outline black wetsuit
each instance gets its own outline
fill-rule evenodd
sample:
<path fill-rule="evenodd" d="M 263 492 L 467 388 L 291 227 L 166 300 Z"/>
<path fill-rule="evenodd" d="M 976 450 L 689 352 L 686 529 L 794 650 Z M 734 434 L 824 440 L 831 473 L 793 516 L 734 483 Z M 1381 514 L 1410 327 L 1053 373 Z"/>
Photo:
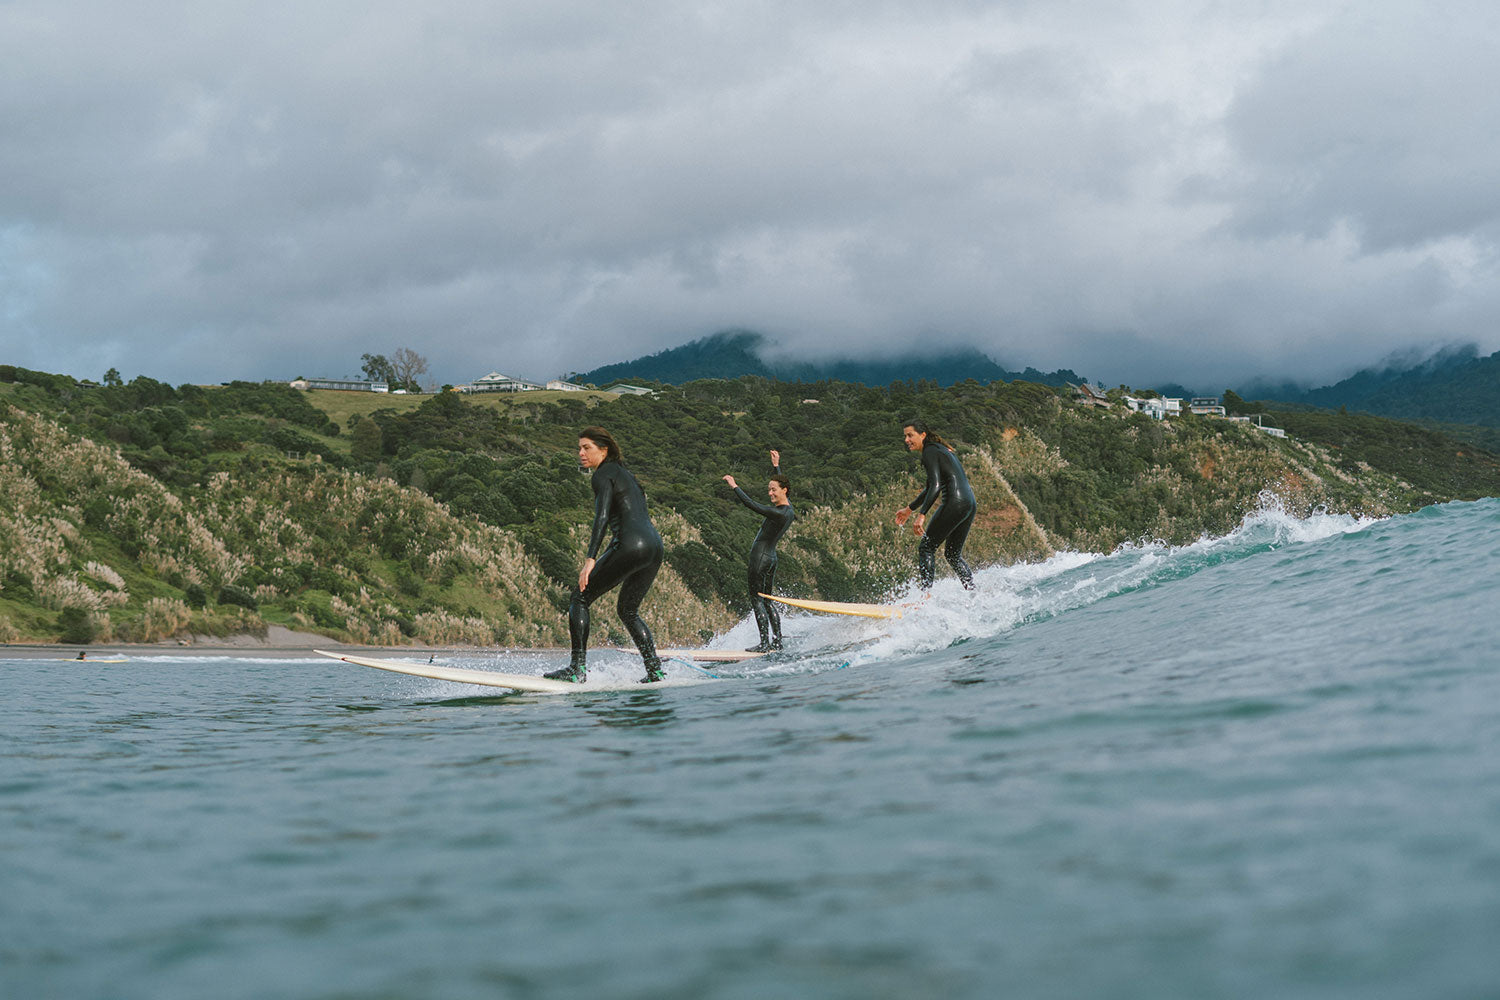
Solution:
<path fill-rule="evenodd" d="M 760 651 L 782 648 L 780 616 L 775 604 L 759 595 L 772 592 L 777 561 L 776 545 L 795 519 L 795 512 L 790 504 L 776 506 L 759 503 L 753 500 L 737 485 L 733 494 L 741 504 L 761 515 L 765 518 L 751 548 L 748 565 L 748 584 L 750 601 L 760 636 Z M 773 471 L 778 474 L 781 470 L 776 466 Z"/>
<path fill-rule="evenodd" d="M 935 553 L 939 544 L 944 543 L 944 555 L 967 590 L 975 589 L 970 568 L 963 557 L 962 550 L 975 515 L 976 505 L 974 495 L 963 469 L 955 454 L 946 447 L 935 443 L 926 443 L 922 450 L 922 462 L 927 475 L 926 487 L 909 506 L 911 510 L 924 514 L 941 497 L 941 509 L 925 526 L 924 534 L 918 546 L 918 561 L 921 586 L 931 588 L 935 575 Z"/>
<path fill-rule="evenodd" d="M 606 460 L 593 471 L 592 486 L 595 498 L 595 514 L 587 557 L 597 558 L 584 592 L 575 592 L 570 606 L 569 621 L 572 652 L 571 668 L 583 669 L 590 628 L 590 605 L 599 597 L 619 585 L 618 615 L 646 662 L 648 679 L 661 671 L 652 633 L 637 611 L 657 574 L 663 557 L 663 541 L 648 516 L 644 493 L 633 475 L 618 462 Z M 610 544 L 598 555 L 607 530 L 611 537 Z"/>

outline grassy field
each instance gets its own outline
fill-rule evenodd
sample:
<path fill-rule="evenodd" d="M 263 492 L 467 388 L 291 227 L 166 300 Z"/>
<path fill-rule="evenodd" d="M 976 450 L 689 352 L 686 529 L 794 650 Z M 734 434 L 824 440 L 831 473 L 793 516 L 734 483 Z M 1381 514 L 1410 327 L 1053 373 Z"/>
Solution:
<path fill-rule="evenodd" d="M 324 412 L 343 429 L 347 430 L 349 418 L 356 414 L 366 416 L 378 410 L 391 410 L 402 413 L 414 410 L 432 396 L 425 394 L 391 394 L 346 390 L 315 389 L 307 391 L 309 401 Z M 518 404 L 550 403 L 565 398 L 586 400 L 591 405 L 599 401 L 615 399 L 619 394 L 595 390 L 575 391 L 553 390 L 537 390 L 521 393 L 476 393 L 463 395 L 466 403 L 498 409 L 507 409 Z"/>

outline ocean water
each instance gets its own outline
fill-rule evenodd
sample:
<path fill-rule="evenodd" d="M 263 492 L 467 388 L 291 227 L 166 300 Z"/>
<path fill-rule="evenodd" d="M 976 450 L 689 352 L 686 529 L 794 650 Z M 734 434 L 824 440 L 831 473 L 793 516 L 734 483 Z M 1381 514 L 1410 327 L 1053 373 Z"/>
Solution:
<path fill-rule="evenodd" d="M 1102 556 L 1066 553 L 1042 565 L 983 570 L 974 596 L 947 580 L 896 623 L 797 615 L 787 621 L 796 657 L 722 671 L 719 682 L 585 695 L 528 696 L 388 674 L 328 660 L 161 655 L 113 665 L 0 658 L 0 995 L 13 998 L 1074 997 L 1475 998 L 1500 993 L 1500 504 L 1490 499 L 1376 521 L 1261 510 L 1230 535 L 1179 548 L 1145 545 Z M 449 663 L 531 673 L 555 664 L 536 653 L 448 656 Z M 593 656 L 594 671 L 633 677 L 640 661 L 614 652 Z M 718 643 L 737 647 L 752 635 L 746 623 Z"/>

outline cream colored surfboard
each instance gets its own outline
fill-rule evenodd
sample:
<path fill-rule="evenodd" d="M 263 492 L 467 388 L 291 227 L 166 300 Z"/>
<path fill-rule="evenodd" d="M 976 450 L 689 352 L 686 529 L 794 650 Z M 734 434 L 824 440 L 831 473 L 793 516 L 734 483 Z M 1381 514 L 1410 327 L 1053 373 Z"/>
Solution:
<path fill-rule="evenodd" d="M 881 619 L 898 619 L 903 617 L 904 611 L 900 606 L 840 602 L 820 601 L 778 597 L 767 594 L 760 594 L 760 596 L 789 606 L 812 611 Z"/>

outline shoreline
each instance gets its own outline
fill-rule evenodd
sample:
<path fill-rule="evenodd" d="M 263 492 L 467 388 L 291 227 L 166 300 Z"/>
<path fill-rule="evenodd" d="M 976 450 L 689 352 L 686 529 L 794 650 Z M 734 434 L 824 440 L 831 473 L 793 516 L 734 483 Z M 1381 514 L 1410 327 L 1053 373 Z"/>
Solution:
<path fill-rule="evenodd" d="M 380 646 L 346 643 L 314 633 L 300 632 L 274 625 L 269 627 L 265 639 L 247 635 L 229 636 L 193 636 L 150 643 L 108 642 L 92 644 L 38 643 L 0 643 L 0 660 L 44 659 L 53 661 L 100 662 L 121 657 L 144 656 L 222 657 L 253 656 L 278 659 L 306 658 L 319 649 L 356 655 L 427 657 L 439 654 L 498 652 L 552 653 L 559 651 L 551 647 L 527 648 L 456 646 Z M 75 659 L 80 651 L 87 654 L 82 661 Z"/>

